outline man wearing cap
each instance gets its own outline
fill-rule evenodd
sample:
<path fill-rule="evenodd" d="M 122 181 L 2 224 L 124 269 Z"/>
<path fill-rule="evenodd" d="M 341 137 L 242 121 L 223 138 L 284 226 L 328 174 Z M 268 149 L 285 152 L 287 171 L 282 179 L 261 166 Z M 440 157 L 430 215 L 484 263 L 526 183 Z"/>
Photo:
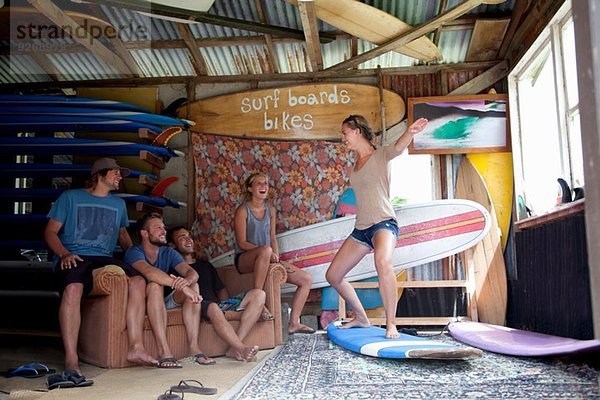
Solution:
<path fill-rule="evenodd" d="M 142 332 L 145 313 L 145 280 L 137 271 L 123 261 L 113 258 L 113 253 L 118 242 L 124 251 L 133 245 L 126 228 L 129 224 L 125 202 L 120 198 L 109 193 L 118 189 L 120 181 L 129 174 L 129 170 L 120 167 L 113 158 L 100 158 L 92 165 L 90 178 L 83 189 L 74 189 L 63 192 L 53 205 L 48 214 L 49 219 L 44 234 L 45 239 L 50 249 L 55 254 L 56 266 L 64 285 L 59 311 L 59 319 L 65 352 L 65 368 L 80 373 L 77 345 L 81 318 L 80 305 L 82 298 L 91 291 L 93 283 L 92 270 L 110 264 L 119 265 L 129 277 L 129 286 L 127 312 L 127 328 L 129 343 L 127 358 L 132 363 L 154 365 L 158 362 L 146 352 L 142 342 Z"/>

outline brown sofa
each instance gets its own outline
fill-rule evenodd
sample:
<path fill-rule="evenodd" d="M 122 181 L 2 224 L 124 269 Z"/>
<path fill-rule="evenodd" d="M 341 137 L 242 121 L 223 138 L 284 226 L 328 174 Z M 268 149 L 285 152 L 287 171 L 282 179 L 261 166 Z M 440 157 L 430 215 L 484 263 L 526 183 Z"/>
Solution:
<path fill-rule="evenodd" d="M 128 344 L 126 328 L 127 278 L 121 268 L 111 265 L 94 271 L 94 287 L 91 294 L 82 306 L 82 316 L 79 343 L 79 353 L 81 361 L 107 368 L 119 368 L 133 365 L 126 360 Z M 246 339 L 246 343 L 259 345 L 261 350 L 272 348 L 282 343 L 282 322 L 280 289 L 286 278 L 286 270 L 279 264 L 272 264 L 265 283 L 266 305 L 274 316 L 274 320 L 257 322 Z M 186 335 L 180 309 L 168 310 L 167 337 L 175 357 L 182 358 L 189 356 Z M 217 268 L 220 277 L 232 296 L 253 287 L 253 274 L 240 275 L 234 266 Z M 227 346 L 216 334 L 210 322 L 201 321 L 199 344 L 201 349 L 209 356 L 220 356 L 225 354 Z M 158 350 L 147 317 L 144 322 L 143 343 L 149 353 L 158 358 Z M 239 313 L 228 313 L 229 322 L 237 329 L 239 323 Z"/>

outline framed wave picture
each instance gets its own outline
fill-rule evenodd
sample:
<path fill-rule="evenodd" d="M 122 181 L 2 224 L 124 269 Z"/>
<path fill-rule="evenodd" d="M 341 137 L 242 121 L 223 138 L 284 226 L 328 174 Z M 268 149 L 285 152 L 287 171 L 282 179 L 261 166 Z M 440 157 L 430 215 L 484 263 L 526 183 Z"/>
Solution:
<path fill-rule="evenodd" d="M 408 98 L 408 126 L 417 119 L 423 117 L 430 121 L 425 130 L 415 136 L 409 147 L 409 154 L 443 154 L 500 152 L 511 151 L 508 119 L 507 94 L 486 94 L 480 95 L 445 96 Z"/>

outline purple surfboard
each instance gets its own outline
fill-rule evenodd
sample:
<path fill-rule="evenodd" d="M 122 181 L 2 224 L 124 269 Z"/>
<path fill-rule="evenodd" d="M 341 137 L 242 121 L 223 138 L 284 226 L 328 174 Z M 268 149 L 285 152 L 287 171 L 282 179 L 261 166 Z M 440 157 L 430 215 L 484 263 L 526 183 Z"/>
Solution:
<path fill-rule="evenodd" d="M 600 340 L 580 340 L 526 331 L 483 323 L 465 321 L 451 323 L 448 328 L 452 337 L 463 343 L 488 351 L 503 354 L 517 356 L 547 356 L 571 354 L 585 352 L 600 351 Z"/>

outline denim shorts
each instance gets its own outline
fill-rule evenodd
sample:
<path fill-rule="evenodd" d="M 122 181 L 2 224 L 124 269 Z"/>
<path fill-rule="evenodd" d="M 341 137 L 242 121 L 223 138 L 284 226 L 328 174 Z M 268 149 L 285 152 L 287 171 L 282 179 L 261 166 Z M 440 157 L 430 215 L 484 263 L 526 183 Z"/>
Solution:
<path fill-rule="evenodd" d="M 376 232 L 383 229 L 391 231 L 394 235 L 396 239 L 398 238 L 399 230 L 396 219 L 390 219 L 378 223 L 371 226 L 367 228 L 362 230 L 356 229 L 353 230 L 350 236 L 355 241 L 368 247 L 372 250 L 374 249 L 372 242 L 374 236 Z"/>
<path fill-rule="evenodd" d="M 182 305 L 178 303 L 173 298 L 175 291 L 174 289 L 172 292 L 171 292 L 164 298 L 165 306 L 167 310 L 179 307 Z"/>

